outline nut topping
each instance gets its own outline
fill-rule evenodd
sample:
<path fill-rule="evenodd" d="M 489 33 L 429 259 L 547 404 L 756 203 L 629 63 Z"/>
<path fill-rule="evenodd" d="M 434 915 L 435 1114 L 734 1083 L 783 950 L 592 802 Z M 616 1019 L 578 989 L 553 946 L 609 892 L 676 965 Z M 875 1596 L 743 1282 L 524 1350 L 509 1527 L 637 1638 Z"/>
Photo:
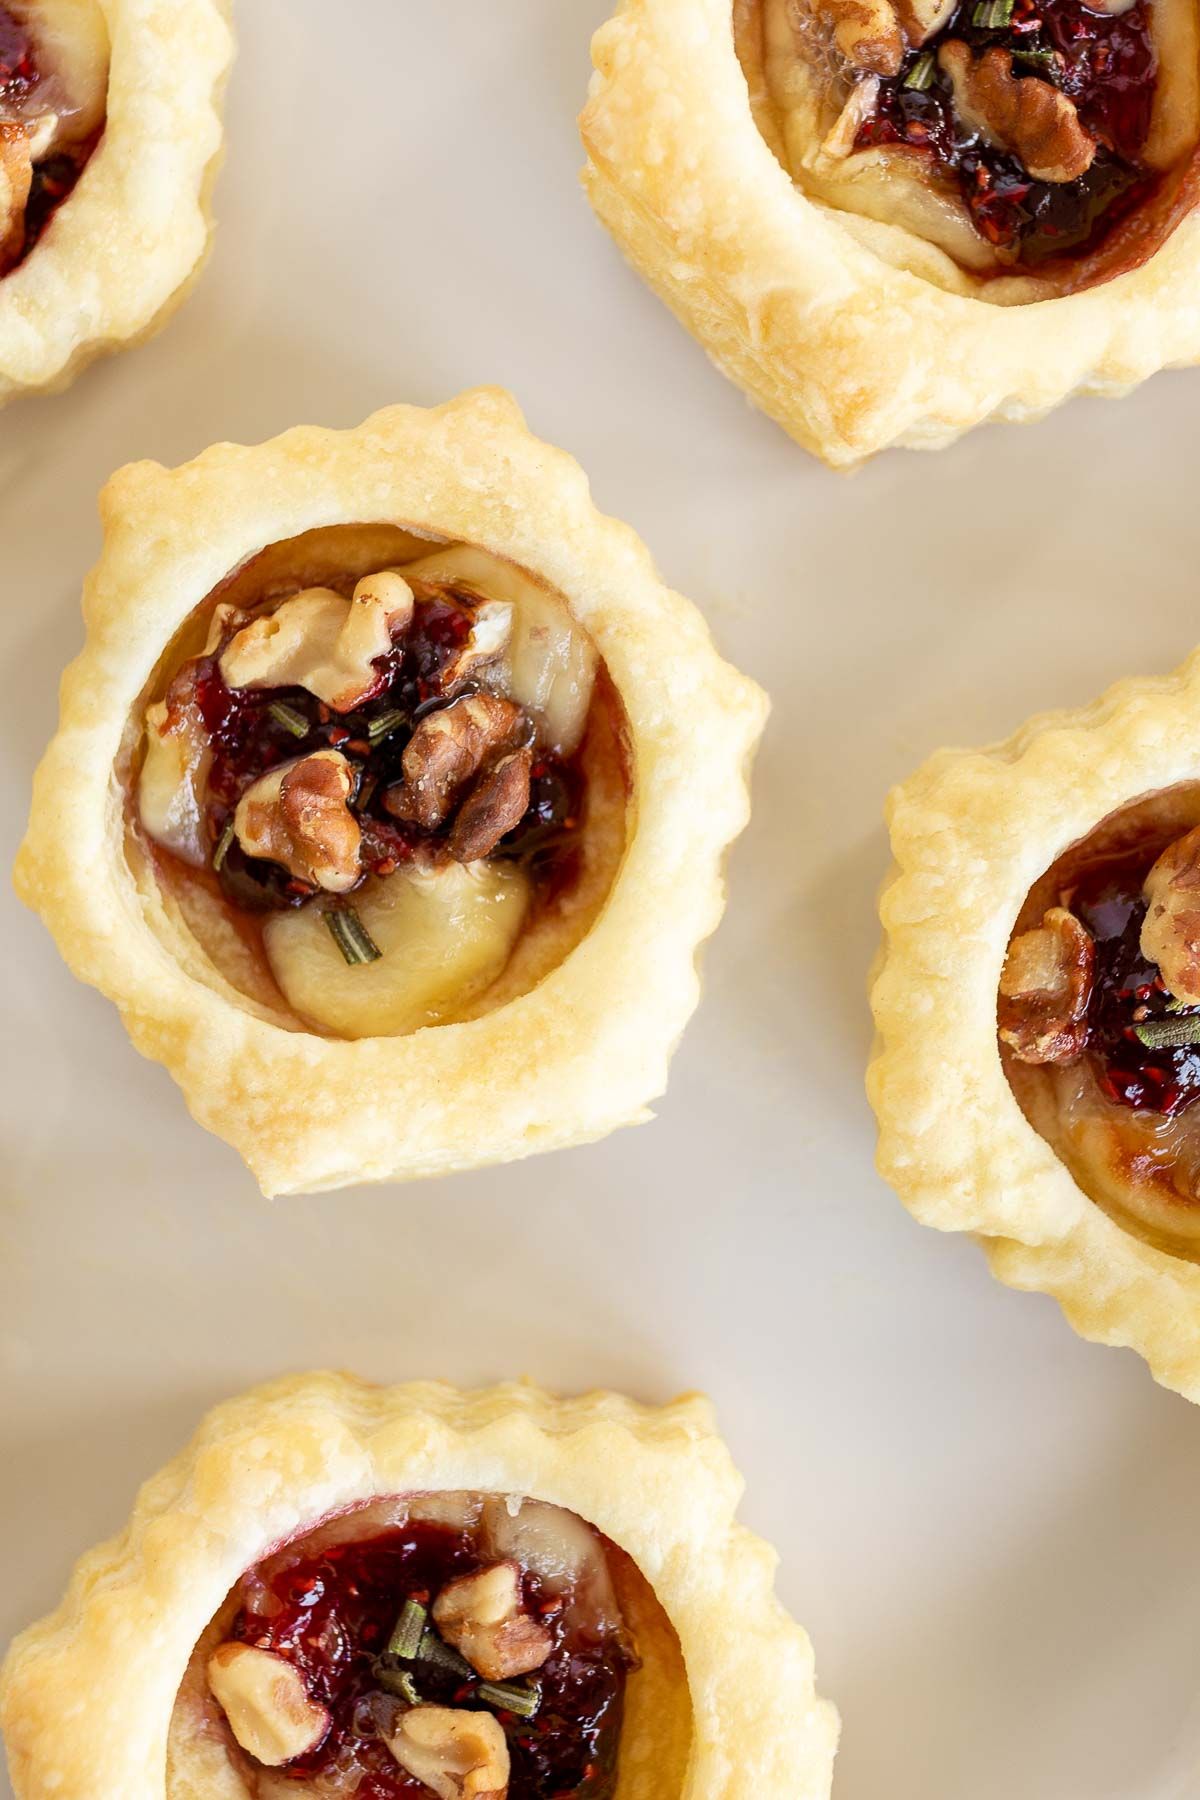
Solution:
<path fill-rule="evenodd" d="M 894 76 L 899 72 L 905 51 L 905 42 L 897 14 L 888 0 L 815 0 L 816 10 L 832 21 L 834 44 L 848 63 L 865 73 Z"/>
<path fill-rule="evenodd" d="M 479 603 L 473 615 L 472 627 L 466 642 L 441 672 L 439 679 L 442 693 L 451 694 L 470 679 L 481 678 L 485 669 L 499 661 L 505 654 L 512 640 L 514 607 L 508 602 L 486 600 Z"/>
<path fill-rule="evenodd" d="M 966 43 L 953 38 L 938 49 L 938 63 L 951 82 L 955 109 L 961 122 L 995 146 L 1009 151 L 1018 158 L 1032 179 L 1059 184 L 1074 181 L 1090 168 L 1097 146 L 1081 125 L 1074 105 L 1062 92 L 1036 76 L 1014 77 L 1011 53 L 995 46 L 976 61 Z"/>
<path fill-rule="evenodd" d="M 276 1768 L 318 1747 L 328 1729 L 331 1718 L 325 1707 L 311 1700 L 301 1671 L 281 1655 L 237 1641 L 229 1641 L 220 1645 L 208 1662 L 207 1673 L 209 1688 L 224 1712 L 236 1742 L 262 1765 Z"/>
<path fill-rule="evenodd" d="M 388 791 L 384 803 L 393 816 L 414 821 L 425 830 L 434 830 L 446 821 L 461 790 L 493 754 L 512 745 L 525 722 L 520 708 L 511 702 L 486 693 L 464 696 L 420 721 L 401 757 L 404 781 Z"/>
<path fill-rule="evenodd" d="M 1058 907 L 1047 910 L 1040 926 L 1015 937 L 1009 945 L 999 987 L 999 1035 L 1021 1061 L 1033 1064 L 1070 1064 L 1082 1054 L 1087 1038 L 1087 1013 L 1093 986 L 1095 947 L 1090 933 L 1068 910 Z"/>
<path fill-rule="evenodd" d="M 441 1800 L 506 1800 L 510 1771 L 509 1750 L 502 1726 L 491 1713 L 421 1704 L 401 1714 L 393 1734 L 386 1739 L 390 1751 L 400 1766 Z"/>
<path fill-rule="evenodd" d="M 1192 1005 L 1200 1004 L 1200 826 L 1168 846 L 1146 875 L 1143 891 L 1148 906 L 1140 937 L 1142 953 L 1158 966 L 1165 985 L 1173 996 Z"/>
<path fill-rule="evenodd" d="M 324 749 L 270 771 L 248 787 L 237 806 L 234 823 L 237 839 L 246 854 L 283 864 L 296 879 L 331 892 L 344 893 L 356 885 L 360 875 L 360 827 L 347 802 L 354 782 L 349 763 L 338 751 Z"/>
<path fill-rule="evenodd" d="M 305 589 L 236 633 L 221 656 L 219 664 L 223 679 L 231 689 L 301 686 L 340 713 L 362 703 L 379 684 L 374 662 L 392 649 L 393 635 L 408 628 L 415 606 L 412 590 L 402 576 L 387 570 L 359 579 L 350 601 L 328 588 Z"/>
<path fill-rule="evenodd" d="M 489 855 L 503 837 L 519 824 L 530 804 L 532 748 L 525 746 L 504 757 L 480 778 L 463 803 L 449 836 L 449 852 L 458 862 L 469 863 Z"/>
<path fill-rule="evenodd" d="M 474 1669 L 488 1681 L 504 1681 L 542 1668 L 554 1646 L 551 1633 L 521 1608 L 518 1565 L 506 1560 L 457 1579 L 443 1587 L 433 1606 L 433 1617 L 443 1638 L 460 1650 Z"/>

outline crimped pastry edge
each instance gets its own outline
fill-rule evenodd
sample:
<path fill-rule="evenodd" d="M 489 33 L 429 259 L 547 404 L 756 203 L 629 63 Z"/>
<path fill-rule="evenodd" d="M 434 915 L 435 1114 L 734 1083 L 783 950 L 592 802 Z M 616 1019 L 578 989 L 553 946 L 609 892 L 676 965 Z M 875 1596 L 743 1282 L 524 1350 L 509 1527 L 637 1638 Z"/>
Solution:
<path fill-rule="evenodd" d="M 759 132 L 733 41 L 731 0 L 625 0 L 592 40 L 595 72 L 580 124 L 588 159 L 583 178 L 590 201 L 628 258 L 724 372 L 795 439 L 834 467 L 851 468 L 890 445 L 938 449 L 984 420 L 1031 421 L 1076 393 L 1121 395 L 1158 370 L 1200 361 L 1200 215 L 1189 215 L 1144 267 L 1081 293 L 1011 307 L 954 294 L 883 261 L 798 190 Z"/>
<path fill-rule="evenodd" d="M 748 767 L 767 712 L 763 692 L 720 659 L 698 611 L 662 584 L 644 547 L 630 528 L 597 513 L 577 463 L 532 436 L 510 394 L 480 388 L 436 408 L 388 407 L 349 432 L 301 426 L 257 448 L 218 444 L 176 471 L 140 462 L 115 474 L 101 497 L 105 547 L 84 591 L 87 644 L 62 679 L 60 725 L 37 773 L 29 831 L 16 863 L 17 892 L 43 915 L 71 969 L 116 1001 L 135 1047 L 168 1067 L 198 1122 L 233 1144 L 269 1194 L 448 1172 L 593 1140 L 622 1124 L 641 1122 L 665 1086 L 670 1055 L 700 996 L 695 953 L 724 910 L 723 854 L 749 817 Z M 481 1017 L 395 1039 L 329 1040 L 274 1025 L 212 971 L 202 980 L 173 961 L 149 923 L 122 848 L 121 810 L 111 773 L 129 711 L 178 625 L 223 576 L 264 545 L 352 518 L 408 523 L 483 546 L 532 570 L 563 592 L 605 657 L 630 723 L 634 788 L 630 840 L 608 899 L 584 940 L 533 990 Z"/>
<path fill-rule="evenodd" d="M 0 1675 L 0 1716 L 17 1800 L 89 1800 L 99 1792 L 133 1800 L 166 1800 L 166 1740 L 175 1696 L 193 1646 L 239 1575 L 280 1542 L 347 1504 L 408 1490 L 453 1489 L 519 1493 L 566 1507 L 589 1520 L 632 1556 L 681 1640 L 692 1710 L 692 1747 L 679 1800 L 818 1800 L 828 1795 L 838 1726 L 834 1707 L 814 1694 L 812 1646 L 773 1595 L 775 1553 L 733 1518 L 743 1488 L 704 1399 L 693 1394 L 662 1407 L 644 1407 L 611 1392 L 559 1400 L 529 1385 L 510 1383 L 466 1394 L 438 1382 L 378 1388 L 343 1373 L 286 1377 L 213 1408 L 186 1449 L 142 1487 L 126 1530 L 79 1559 L 60 1607 L 15 1639 Z"/>
<path fill-rule="evenodd" d="M 1089 1339 L 1138 1351 L 1159 1383 L 1200 1401 L 1200 1266 L 1141 1241 L 1092 1202 L 1023 1115 L 1003 1071 L 995 1034 L 995 999 L 1009 934 L 1029 890 L 1041 874 L 1106 816 L 1130 801 L 1200 775 L 1200 661 L 1199 650 L 1169 675 L 1120 680 L 1087 707 L 1036 715 L 1007 740 L 986 749 L 940 751 L 890 794 L 887 812 L 894 862 L 879 899 L 884 938 L 870 986 L 877 1035 L 866 1082 L 879 1125 L 878 1168 L 921 1223 L 976 1235 L 996 1276 L 1008 1285 L 1054 1296 L 1076 1332 Z"/>

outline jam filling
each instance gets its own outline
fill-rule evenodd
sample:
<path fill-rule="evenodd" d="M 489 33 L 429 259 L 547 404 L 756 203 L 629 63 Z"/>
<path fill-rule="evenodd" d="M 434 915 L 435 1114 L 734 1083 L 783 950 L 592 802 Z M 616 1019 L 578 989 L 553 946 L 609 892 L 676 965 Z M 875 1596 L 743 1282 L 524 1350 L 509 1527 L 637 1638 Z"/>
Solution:
<path fill-rule="evenodd" d="M 1171 839 L 1167 838 L 1086 865 L 1063 901 L 1091 934 L 1095 943 L 1094 985 L 1087 1015 L 1087 1051 L 1101 1089 L 1112 1102 L 1172 1117 L 1200 1098 L 1200 1043 L 1178 1047 L 1146 1047 L 1137 1036 L 1134 1026 L 1178 1015 L 1156 965 L 1146 959 L 1140 947 L 1141 927 L 1147 911 L 1141 888 L 1146 874 Z"/>
<path fill-rule="evenodd" d="M 438 678 L 471 633 L 473 610 L 469 597 L 449 595 L 416 601 L 412 620 L 391 652 L 375 661 L 378 681 L 368 697 L 348 713 L 336 712 L 302 687 L 230 689 L 217 666 L 224 645 L 186 665 L 166 694 L 168 711 L 194 697 L 211 741 L 213 758 L 207 784 L 206 826 L 212 851 L 226 839 L 242 792 L 271 768 L 322 749 L 337 749 L 351 763 L 356 783 L 350 801 L 362 832 L 362 876 L 387 875 L 446 837 L 448 825 L 431 832 L 388 815 L 384 802 L 388 786 L 401 781 L 401 759 L 415 725 L 429 713 L 474 690 L 470 683 L 444 695 Z M 568 886 L 576 871 L 584 785 L 580 752 L 568 760 L 543 752 L 533 762 L 529 809 L 490 854 L 523 863 L 547 899 Z M 232 837 L 219 858 L 218 879 L 225 897 L 243 911 L 262 912 L 301 905 L 318 891 L 277 863 L 248 856 Z M 375 742 L 371 729 L 386 718 L 392 728 Z"/>
<path fill-rule="evenodd" d="M 55 212 L 69 198 L 98 143 L 98 133 L 64 151 L 53 154 L 34 165 L 29 195 L 25 206 L 23 239 L 0 267 L 1 275 L 19 266 L 43 236 Z M 37 85 L 41 78 L 34 43 L 27 29 L 0 4 L 0 122 L 5 118 L 5 103 L 19 104 Z"/>
<path fill-rule="evenodd" d="M 1075 0 L 1016 0 L 1007 23 L 997 27 L 975 22 L 1002 13 L 1005 8 L 965 0 L 940 32 L 921 49 L 909 53 L 898 76 L 882 81 L 876 108 L 857 133 L 856 148 L 902 144 L 928 153 L 954 179 L 978 232 L 1009 262 L 1037 265 L 1054 256 L 1097 249 L 1112 229 L 1150 196 L 1159 178 L 1138 161 L 1150 129 L 1157 65 L 1146 0 L 1117 16 L 1092 11 Z M 966 42 L 977 55 L 995 45 L 1012 53 L 1014 75 L 1051 81 L 1075 104 L 1082 126 L 1099 146 L 1089 170 L 1072 183 L 1034 181 L 1016 157 L 987 144 L 955 114 L 950 84 L 935 60 L 939 44 L 951 38 Z"/>
<path fill-rule="evenodd" d="M 287 1777 L 301 1784 L 355 1770 L 346 1787 L 359 1800 L 393 1800 L 428 1794 L 426 1788 L 399 1767 L 381 1736 L 405 1703 L 388 1695 L 379 1678 L 387 1679 L 386 1645 L 407 1599 L 427 1606 L 447 1582 L 485 1567 L 466 1532 L 441 1523 L 412 1520 L 368 1539 L 332 1544 L 315 1554 L 284 1558 L 244 1578 L 231 1638 L 283 1656 L 302 1672 L 311 1697 L 328 1708 L 332 1721 L 320 1746 L 285 1765 Z M 555 1640 L 551 1655 L 531 1681 L 539 1697 L 536 1711 L 530 1718 L 490 1706 L 506 1733 L 511 1761 L 510 1800 L 608 1800 L 614 1790 L 626 1675 L 638 1665 L 622 1633 L 593 1634 L 564 1628 L 562 1597 L 547 1592 L 534 1572 L 522 1572 L 522 1607 L 550 1630 Z M 407 1664 L 422 1703 L 478 1710 L 480 1678 L 420 1660 Z"/>

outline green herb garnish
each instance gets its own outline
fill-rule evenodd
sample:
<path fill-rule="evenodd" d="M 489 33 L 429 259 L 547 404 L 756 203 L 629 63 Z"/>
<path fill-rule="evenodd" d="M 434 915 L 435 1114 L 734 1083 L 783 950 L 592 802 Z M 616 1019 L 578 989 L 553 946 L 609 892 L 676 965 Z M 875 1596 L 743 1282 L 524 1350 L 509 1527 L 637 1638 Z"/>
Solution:
<path fill-rule="evenodd" d="M 1168 1018 L 1148 1020 L 1134 1025 L 1133 1029 L 1136 1036 L 1143 1045 L 1150 1049 L 1181 1048 L 1200 1043 L 1200 1015 L 1194 1014 L 1189 1016 L 1179 1015 Z"/>
<path fill-rule="evenodd" d="M 345 906 L 324 909 L 323 918 L 347 964 L 352 966 L 368 964 L 380 959 L 382 953 L 372 939 L 353 908 Z"/>
<path fill-rule="evenodd" d="M 448 1645 L 434 1631 L 426 1629 L 417 1653 L 418 1659 L 446 1669 L 462 1677 L 474 1678 L 475 1672 L 467 1661 Z"/>
<path fill-rule="evenodd" d="M 1014 0 L 981 0 L 972 11 L 972 22 L 976 27 L 989 30 L 998 30 L 1006 28 L 1011 22 L 1014 6 Z"/>
<path fill-rule="evenodd" d="M 269 715 L 282 727 L 295 737 L 302 738 L 308 735 L 310 728 L 309 720 L 297 709 L 284 702 L 277 701 L 269 704 L 267 710 Z"/>
<path fill-rule="evenodd" d="M 374 1670 L 374 1677 L 378 1684 L 384 1691 L 404 1700 L 411 1705 L 419 1705 L 422 1699 L 409 1671 L 392 1669 L 382 1664 L 377 1663 Z"/>
<path fill-rule="evenodd" d="M 417 1655 L 426 1625 L 427 1609 L 415 1600 L 407 1599 L 386 1646 L 387 1654 L 409 1661 Z"/>
<path fill-rule="evenodd" d="M 921 91 L 929 89 L 933 84 L 936 66 L 933 52 L 925 51 L 917 60 L 902 84 L 903 88 Z"/>
<path fill-rule="evenodd" d="M 235 836 L 235 825 L 232 815 L 227 822 L 215 847 L 211 859 L 211 866 L 214 872 L 220 872 Z"/>
<path fill-rule="evenodd" d="M 367 734 L 372 747 L 377 745 L 391 735 L 405 723 L 407 715 L 399 710 L 393 709 L 379 715 L 369 722 Z"/>
<path fill-rule="evenodd" d="M 522 1685 L 484 1682 L 477 1688 L 477 1698 L 490 1706 L 527 1718 L 532 1717 L 536 1712 L 540 1703 L 540 1693 L 535 1689 Z"/>
<path fill-rule="evenodd" d="M 1047 48 L 1014 48 L 1010 51 L 1012 58 L 1048 75 L 1058 75 L 1060 66 L 1056 52 Z"/>

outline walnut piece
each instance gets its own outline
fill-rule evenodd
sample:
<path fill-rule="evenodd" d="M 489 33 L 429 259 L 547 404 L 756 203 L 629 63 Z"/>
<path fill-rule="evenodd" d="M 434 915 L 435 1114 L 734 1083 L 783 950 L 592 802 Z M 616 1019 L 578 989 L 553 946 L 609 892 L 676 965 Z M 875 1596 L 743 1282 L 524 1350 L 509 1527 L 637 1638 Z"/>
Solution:
<path fill-rule="evenodd" d="M 1090 168 L 1097 146 L 1081 125 L 1075 107 L 1065 95 L 1038 76 L 1015 77 L 1011 54 L 998 46 L 987 50 L 977 61 L 966 43 L 953 38 L 939 47 L 938 62 L 952 84 L 954 106 L 960 121 L 994 146 L 1008 150 L 1018 158 L 1032 179 L 1058 184 L 1074 181 Z"/>
<path fill-rule="evenodd" d="M 1014 937 L 1009 946 L 999 986 L 998 1022 L 1000 1039 L 1025 1063 L 1067 1065 L 1081 1056 L 1087 1039 L 1087 1012 L 1093 988 L 1095 949 L 1091 934 L 1068 910 L 1058 907 L 1047 910 L 1040 926 Z"/>
<path fill-rule="evenodd" d="M 1159 857 L 1146 876 L 1142 889 L 1148 906 L 1139 941 L 1144 955 L 1158 966 L 1164 984 L 1173 996 L 1190 1004 L 1200 1004 L 1200 826 L 1171 844 Z"/>
<path fill-rule="evenodd" d="M 360 579 L 350 600 L 328 588 L 306 588 L 238 631 L 219 658 L 220 673 L 228 686 L 233 689 L 302 686 L 337 712 L 347 712 L 363 702 L 380 682 L 374 662 L 392 648 L 393 636 L 408 628 L 415 601 L 410 585 L 398 573 L 386 570 Z"/>
<path fill-rule="evenodd" d="M 814 9 L 831 22 L 835 47 L 853 67 L 866 73 L 893 77 L 899 72 L 905 51 L 905 42 L 897 13 L 888 0 L 814 0 Z"/>
<path fill-rule="evenodd" d="M 522 1609 L 517 1563 L 505 1560 L 452 1581 L 441 1590 L 432 1608 L 433 1618 L 443 1638 L 458 1648 L 475 1670 L 488 1681 L 502 1681 L 531 1672 L 543 1666 L 553 1647 L 553 1634 Z"/>
<path fill-rule="evenodd" d="M 483 677 L 486 670 L 504 657 L 512 640 L 514 609 L 509 602 L 484 600 L 478 604 L 473 617 L 471 630 L 465 643 L 443 668 L 438 678 L 441 693 L 452 695 L 468 681 Z"/>
<path fill-rule="evenodd" d="M 426 830 L 434 830 L 447 820 L 462 789 L 491 756 L 512 746 L 525 723 L 521 709 L 511 702 L 486 692 L 462 697 L 421 720 L 405 748 L 402 760 L 403 782 L 387 790 L 384 806 L 396 817 L 413 821 Z"/>
<path fill-rule="evenodd" d="M 448 845 L 451 856 L 461 863 L 469 863 L 488 856 L 504 835 L 515 828 L 529 807 L 531 790 L 532 748 L 524 746 L 504 757 L 480 777 L 461 806 L 451 831 Z"/>
<path fill-rule="evenodd" d="M 329 892 L 342 893 L 354 887 L 360 876 L 360 827 L 347 802 L 353 786 L 353 773 L 345 757 L 335 750 L 322 750 L 272 769 L 249 787 L 239 800 L 234 819 L 236 837 L 246 855 L 278 862 L 297 879 Z"/>
<path fill-rule="evenodd" d="M 906 38 L 910 47 L 920 47 L 946 24 L 955 10 L 958 0 L 899 0 L 899 8 Z"/>
<path fill-rule="evenodd" d="M 327 1709 L 310 1698 L 302 1673 L 284 1657 L 240 1642 L 228 1641 L 219 1646 L 206 1665 L 209 1688 L 225 1714 L 234 1737 L 243 1750 L 267 1767 L 277 1767 L 316 1748 L 325 1736 L 331 1719 Z"/>
<path fill-rule="evenodd" d="M 414 1779 L 424 1784 L 440 1800 L 506 1800 L 510 1771 L 510 1758 L 504 1731 L 496 1717 L 488 1712 L 421 1705 L 400 1714 L 394 1732 L 385 1740 L 395 1760 Z"/>

